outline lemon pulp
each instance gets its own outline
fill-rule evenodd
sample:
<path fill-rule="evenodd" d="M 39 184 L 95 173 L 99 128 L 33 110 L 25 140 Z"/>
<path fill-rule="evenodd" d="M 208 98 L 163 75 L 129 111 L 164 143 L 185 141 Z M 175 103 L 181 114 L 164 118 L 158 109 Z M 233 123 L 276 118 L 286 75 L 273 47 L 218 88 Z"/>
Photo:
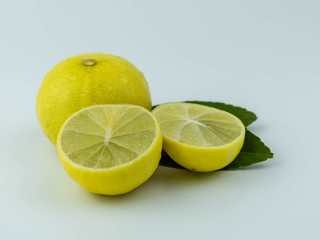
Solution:
<path fill-rule="evenodd" d="M 212 171 L 222 168 L 232 162 L 241 149 L 244 140 L 245 128 L 241 121 L 233 115 L 221 110 L 196 104 L 184 103 L 170 103 L 160 105 L 152 111 L 159 122 L 164 141 L 164 149 L 168 154 L 174 160 L 179 164 L 191 170 L 198 171 Z"/>

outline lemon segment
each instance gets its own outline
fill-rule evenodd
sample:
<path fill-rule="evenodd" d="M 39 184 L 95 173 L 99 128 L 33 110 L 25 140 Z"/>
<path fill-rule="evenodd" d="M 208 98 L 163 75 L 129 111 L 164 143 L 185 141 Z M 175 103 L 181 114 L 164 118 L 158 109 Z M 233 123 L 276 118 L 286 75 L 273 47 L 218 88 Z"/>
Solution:
<path fill-rule="evenodd" d="M 235 116 L 227 112 L 210 107 L 188 103 L 168 103 L 160 105 L 153 110 L 153 113 L 158 120 L 163 137 L 163 148 L 172 159 L 185 168 L 195 171 L 206 172 L 220 169 L 231 163 L 239 153 L 243 145 L 245 134 L 245 128 L 242 122 Z"/>
<path fill-rule="evenodd" d="M 63 166 L 69 176 L 85 189 L 91 192 L 109 195 L 115 195 L 129 192 L 144 182 L 150 177 L 157 167 L 161 157 L 162 139 L 159 126 L 156 120 L 152 114 L 142 107 L 131 105 L 98 105 L 83 109 L 70 117 L 63 126 L 58 136 L 58 141 L 57 146 L 60 159 Z"/>
<path fill-rule="evenodd" d="M 142 106 L 151 111 L 151 100 L 149 86 L 143 74 L 132 64 L 128 61 L 120 57 L 112 55 L 100 53 L 91 53 L 89 54 L 84 54 L 69 58 L 59 63 L 50 70 L 44 78 L 38 93 L 36 101 L 36 111 L 39 122 L 44 133 L 53 144 L 56 144 L 57 136 L 62 125 L 72 114 L 86 107 L 101 104 L 132 104 Z"/>

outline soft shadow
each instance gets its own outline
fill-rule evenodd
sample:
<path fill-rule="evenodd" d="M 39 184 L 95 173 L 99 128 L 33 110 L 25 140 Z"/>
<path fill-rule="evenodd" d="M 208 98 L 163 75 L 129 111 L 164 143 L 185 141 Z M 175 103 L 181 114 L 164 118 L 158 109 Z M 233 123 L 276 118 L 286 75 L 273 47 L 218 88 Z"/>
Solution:
<path fill-rule="evenodd" d="M 202 182 L 204 181 L 216 179 L 220 177 L 222 173 L 218 171 L 214 172 L 194 172 L 184 169 L 179 169 L 171 168 L 169 167 L 159 166 L 157 170 L 154 175 L 153 175 L 151 180 L 154 182 L 171 183 L 188 184 L 191 182 Z"/>
<path fill-rule="evenodd" d="M 143 191 L 141 191 L 141 187 L 142 189 L 144 184 L 142 184 L 142 185 L 135 189 L 127 193 L 119 195 L 106 195 L 98 194 L 87 192 L 89 198 L 95 201 L 102 202 L 106 202 L 114 204 L 122 204 L 128 202 L 128 201 L 133 202 L 135 201 L 133 200 L 139 201 L 137 200 L 145 198 L 146 193 Z"/>
<path fill-rule="evenodd" d="M 120 204 L 125 203 L 130 200 L 131 202 L 140 201 L 147 199 L 163 197 L 163 194 L 169 195 L 174 193 L 185 188 L 195 188 L 199 185 L 204 184 L 208 184 L 208 182 L 214 182 L 223 177 L 224 173 L 217 171 L 218 172 L 202 173 L 193 172 L 186 170 L 176 169 L 172 168 L 159 166 L 153 175 L 147 181 L 137 188 L 130 192 L 125 194 L 113 196 L 95 194 L 91 194 L 89 197 L 99 202 L 108 202 L 116 204 Z"/>
<path fill-rule="evenodd" d="M 257 163 L 250 166 L 238 168 L 236 169 L 230 169 L 220 170 L 223 172 L 227 172 L 244 171 L 248 171 L 255 170 L 259 171 L 269 169 L 273 169 L 277 167 L 278 167 L 278 161 L 274 162 L 272 162 L 270 165 L 269 161 L 273 161 L 274 159 L 268 159 L 267 162 Z"/>

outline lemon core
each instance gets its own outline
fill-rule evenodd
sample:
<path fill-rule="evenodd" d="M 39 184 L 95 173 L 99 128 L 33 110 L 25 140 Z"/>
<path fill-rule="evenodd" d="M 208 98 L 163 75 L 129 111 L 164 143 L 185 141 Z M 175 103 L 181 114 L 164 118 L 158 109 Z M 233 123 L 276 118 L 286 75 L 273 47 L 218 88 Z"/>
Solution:
<path fill-rule="evenodd" d="M 88 58 L 90 59 L 85 59 L 83 60 L 83 64 L 86 66 L 92 66 L 96 64 L 96 61 L 94 59 Z"/>

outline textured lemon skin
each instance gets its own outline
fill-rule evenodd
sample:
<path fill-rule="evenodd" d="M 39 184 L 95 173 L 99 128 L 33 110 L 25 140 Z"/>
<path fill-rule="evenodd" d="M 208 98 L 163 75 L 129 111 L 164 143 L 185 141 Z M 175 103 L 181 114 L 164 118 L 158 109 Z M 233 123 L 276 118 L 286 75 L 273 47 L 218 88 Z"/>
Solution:
<path fill-rule="evenodd" d="M 170 157 L 180 165 L 192 171 L 201 172 L 209 172 L 221 169 L 231 163 L 239 153 L 243 145 L 244 140 L 245 136 L 244 131 L 243 134 L 230 144 L 222 147 L 214 148 L 196 147 L 188 145 L 183 144 L 179 142 L 173 140 L 163 135 L 163 148 Z"/>
<path fill-rule="evenodd" d="M 107 195 L 118 195 L 130 192 L 148 180 L 157 168 L 161 157 L 162 145 L 162 137 L 159 125 L 156 119 L 153 117 L 157 126 L 155 138 L 151 146 L 146 153 L 137 159 L 121 166 L 108 169 L 94 170 L 96 169 L 85 168 L 71 162 L 64 154 L 61 147 L 61 140 L 60 136 L 63 129 L 62 127 L 57 139 L 57 148 L 60 160 L 65 170 L 70 177 L 83 188 L 92 193 Z"/>
<path fill-rule="evenodd" d="M 69 58 L 61 62 L 55 66 L 48 72 L 43 81 L 38 93 L 36 103 L 36 111 L 39 122 L 44 133 L 53 144 L 56 144 L 58 134 L 61 127 L 67 118 L 72 114 L 88 106 L 100 104 L 130 104 L 139 105 L 151 111 L 151 98 L 148 84 L 143 75 L 135 66 L 128 61 L 120 57 L 99 53 L 92 54 L 84 54 Z M 87 66 L 82 63 L 86 59 L 93 59 L 96 64 Z"/>

